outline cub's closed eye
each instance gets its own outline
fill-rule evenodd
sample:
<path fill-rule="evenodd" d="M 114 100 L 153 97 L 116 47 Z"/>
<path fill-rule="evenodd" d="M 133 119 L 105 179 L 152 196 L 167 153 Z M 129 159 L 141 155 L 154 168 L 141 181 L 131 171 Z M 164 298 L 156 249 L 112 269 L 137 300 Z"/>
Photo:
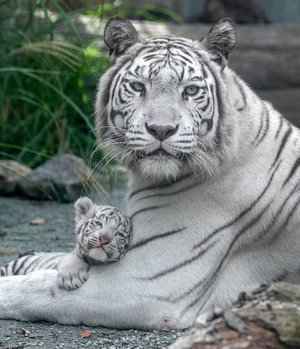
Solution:
<path fill-rule="evenodd" d="M 130 86 L 133 87 L 131 88 L 137 92 L 141 92 L 145 90 L 145 85 L 143 83 L 139 82 L 132 82 L 131 84 L 130 82 Z"/>
<path fill-rule="evenodd" d="M 184 93 L 189 96 L 193 96 L 197 94 L 199 90 L 199 87 L 195 85 L 189 85 L 191 86 L 187 86 L 184 90 Z"/>

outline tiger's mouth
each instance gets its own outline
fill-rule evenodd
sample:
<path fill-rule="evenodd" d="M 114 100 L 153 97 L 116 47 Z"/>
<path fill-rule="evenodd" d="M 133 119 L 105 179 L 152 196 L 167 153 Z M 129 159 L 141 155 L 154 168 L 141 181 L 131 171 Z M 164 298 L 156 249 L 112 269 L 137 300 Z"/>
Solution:
<path fill-rule="evenodd" d="M 156 149 L 156 150 L 152 152 L 147 154 L 146 156 L 158 156 L 162 157 L 164 156 L 173 157 L 173 155 L 172 155 L 162 148 L 160 148 Z"/>
<path fill-rule="evenodd" d="M 153 151 L 148 153 L 145 151 L 141 151 L 137 153 L 136 154 L 138 158 L 139 159 L 154 158 L 159 159 L 176 158 L 175 156 L 164 149 L 160 147 Z"/>

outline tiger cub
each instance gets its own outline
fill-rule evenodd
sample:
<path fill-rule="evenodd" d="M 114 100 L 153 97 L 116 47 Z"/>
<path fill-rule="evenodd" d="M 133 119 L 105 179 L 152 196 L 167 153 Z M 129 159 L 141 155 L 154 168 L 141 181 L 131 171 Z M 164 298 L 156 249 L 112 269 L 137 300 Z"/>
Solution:
<path fill-rule="evenodd" d="M 5 266 L 0 269 L 0 276 L 19 275 L 27 274 L 34 270 L 56 269 L 58 273 L 57 279 L 59 287 L 69 289 L 79 288 L 88 278 L 88 274 L 89 266 L 105 263 L 117 261 L 125 255 L 129 248 L 131 241 L 131 224 L 129 218 L 121 211 L 117 208 L 109 206 L 99 206 L 95 204 L 87 197 L 82 197 L 75 202 L 75 229 L 76 245 L 73 251 L 69 253 L 48 253 L 26 254 Z"/>

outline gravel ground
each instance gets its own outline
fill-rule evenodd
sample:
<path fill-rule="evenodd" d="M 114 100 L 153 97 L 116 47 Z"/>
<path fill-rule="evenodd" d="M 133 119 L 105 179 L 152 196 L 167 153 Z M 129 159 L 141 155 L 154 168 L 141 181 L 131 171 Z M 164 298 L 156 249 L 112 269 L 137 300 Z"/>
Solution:
<path fill-rule="evenodd" d="M 49 349 L 62 349 L 89 348 L 118 349 L 137 348 L 158 349 L 167 348 L 183 332 L 177 331 L 162 332 L 154 331 L 150 332 L 133 330 L 120 331 L 112 329 L 102 328 L 89 328 L 82 326 L 63 326 L 55 324 L 43 323 L 30 323 L 11 321 L 0 321 L 0 348 L 7 349 L 42 348 Z"/>
<path fill-rule="evenodd" d="M 27 200 L 20 198 L 6 198 L 0 196 L 0 266 L 16 257 L 18 253 L 31 250 L 40 251 L 70 251 L 73 247 L 73 204 L 61 204 L 53 202 Z M 147 348 L 160 349 L 167 348 L 179 336 L 184 332 L 180 331 L 144 331 L 130 330 L 122 331 L 97 327 L 89 328 L 82 326 L 65 326 L 47 323 L 34 323 L 0 320 L 0 348 L 10 349 L 41 348 L 51 349 L 62 348 L 91 348 L 112 349 Z M 116 186 L 112 194 L 112 202 L 119 207 L 124 206 L 121 199 L 124 195 L 124 185 Z M 45 219 L 44 224 L 32 225 L 32 220 L 38 217 Z M 97 198 L 96 202 L 107 204 L 104 200 Z M 2 236 L 3 230 L 7 235 Z"/>

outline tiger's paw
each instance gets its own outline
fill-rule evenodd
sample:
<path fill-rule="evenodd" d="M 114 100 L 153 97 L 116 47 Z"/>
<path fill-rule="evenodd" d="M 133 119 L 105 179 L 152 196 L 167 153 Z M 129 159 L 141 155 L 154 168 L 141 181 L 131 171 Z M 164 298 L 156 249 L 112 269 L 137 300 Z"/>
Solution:
<path fill-rule="evenodd" d="M 77 289 L 82 286 L 82 284 L 86 282 L 88 279 L 88 271 L 84 270 L 74 270 L 70 271 L 64 270 L 66 271 L 59 271 L 58 274 L 57 278 L 58 286 L 61 288 L 70 290 Z"/>

